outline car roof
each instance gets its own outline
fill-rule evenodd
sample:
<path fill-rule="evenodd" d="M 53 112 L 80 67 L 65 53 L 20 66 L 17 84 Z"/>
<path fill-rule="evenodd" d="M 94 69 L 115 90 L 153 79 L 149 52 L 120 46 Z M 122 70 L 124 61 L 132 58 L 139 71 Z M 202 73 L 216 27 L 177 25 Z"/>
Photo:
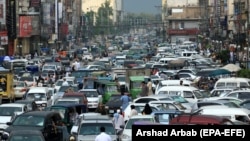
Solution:
<path fill-rule="evenodd" d="M 159 114 L 180 114 L 184 113 L 180 111 L 175 109 L 166 109 L 168 110 L 160 111 L 154 111 L 151 113 L 152 115 Z"/>
<path fill-rule="evenodd" d="M 15 103 L 22 103 L 20 104 L 24 103 L 28 103 L 35 102 L 35 100 L 24 99 L 22 100 L 16 100 Z"/>
<path fill-rule="evenodd" d="M 98 91 L 95 89 L 81 89 L 80 91 L 79 89 L 79 93 L 81 90 L 81 92 L 86 91 Z"/>
<path fill-rule="evenodd" d="M 83 119 L 86 120 L 110 120 L 110 117 L 105 115 L 101 115 L 97 116 L 96 115 L 94 116 L 87 116 Z"/>
<path fill-rule="evenodd" d="M 231 122 L 228 118 L 220 117 L 221 116 L 207 115 L 179 115 L 179 116 L 172 119 L 169 123 L 170 125 L 177 124 L 201 124 L 205 125 L 212 124 L 221 124 L 228 121 Z"/>
<path fill-rule="evenodd" d="M 24 130 L 15 130 L 11 131 L 11 134 L 20 135 L 43 135 L 41 131 L 39 130 L 26 129 Z"/>
<path fill-rule="evenodd" d="M 52 111 L 32 111 L 24 113 L 21 115 L 30 116 L 35 116 L 33 115 L 38 116 L 45 116 L 43 117 L 50 116 L 55 114 L 59 114 L 59 113 Z"/>
<path fill-rule="evenodd" d="M 218 103 L 222 104 L 230 102 L 231 101 L 223 100 L 207 100 L 203 101 L 196 102 L 198 103 Z"/>
<path fill-rule="evenodd" d="M 149 118 L 154 118 L 154 116 L 152 115 L 135 115 L 129 118 L 132 119 L 136 119 Z"/>
<path fill-rule="evenodd" d="M 0 107 L 22 107 L 26 104 L 16 103 L 3 103 L 5 104 L 1 104 Z"/>

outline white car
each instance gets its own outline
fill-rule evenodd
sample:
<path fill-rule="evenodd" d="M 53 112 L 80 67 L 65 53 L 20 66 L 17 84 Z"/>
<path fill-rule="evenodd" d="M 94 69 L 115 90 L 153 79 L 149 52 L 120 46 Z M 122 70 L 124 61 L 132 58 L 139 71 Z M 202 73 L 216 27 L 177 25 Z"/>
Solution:
<path fill-rule="evenodd" d="M 119 136 L 120 140 L 121 141 L 132 141 L 132 126 L 135 122 L 140 121 L 146 121 L 155 123 L 155 120 L 153 115 L 136 115 L 138 116 L 134 116 L 129 119 L 125 125 L 122 133 L 120 137 Z"/>
<path fill-rule="evenodd" d="M 15 98 L 23 98 L 24 94 L 25 94 L 28 88 L 27 82 L 26 84 L 24 81 L 15 81 L 14 84 L 14 90 Z"/>
<path fill-rule="evenodd" d="M 86 53 L 83 54 L 82 60 L 84 60 L 93 61 L 93 57 L 91 53 L 86 52 Z"/>
<path fill-rule="evenodd" d="M 138 115 L 142 115 L 142 112 L 145 106 L 145 104 L 143 103 L 130 103 L 125 109 L 123 112 L 124 118 L 124 120 L 125 122 L 129 120 L 129 116 L 131 111 L 131 107 L 129 106 L 134 105 L 135 107 L 135 109 L 138 113 Z M 162 106 L 158 105 L 160 106 L 156 105 L 151 105 L 150 103 L 150 106 L 152 110 L 153 111 L 157 111 L 161 110 L 160 107 Z"/>
<path fill-rule="evenodd" d="M 91 109 L 95 109 L 97 108 L 99 103 L 102 103 L 102 96 L 98 94 L 97 89 L 82 89 L 78 91 L 84 93 L 85 97 L 86 96 L 88 100 L 88 108 Z"/>
<path fill-rule="evenodd" d="M 187 108 L 183 105 L 180 103 L 175 101 L 165 100 L 163 101 L 153 101 L 149 102 L 149 104 L 154 105 L 160 105 L 162 109 L 170 110 L 168 109 L 176 110 L 186 113 L 191 113 L 192 109 L 191 106 L 188 108 Z"/>
<path fill-rule="evenodd" d="M 59 90 L 62 85 L 64 81 L 63 79 L 60 79 L 56 81 L 54 85 L 57 92 Z M 67 80 L 66 78 L 66 82 L 67 81 L 69 85 L 74 85 L 74 81 L 72 80 Z"/>
<path fill-rule="evenodd" d="M 1 104 L 0 107 L 0 134 L 2 134 L 4 129 L 5 129 L 9 126 L 5 123 L 10 122 L 14 119 L 15 115 L 16 116 L 27 111 L 27 107 L 26 104 L 13 103 L 9 103 L 7 104 Z"/>

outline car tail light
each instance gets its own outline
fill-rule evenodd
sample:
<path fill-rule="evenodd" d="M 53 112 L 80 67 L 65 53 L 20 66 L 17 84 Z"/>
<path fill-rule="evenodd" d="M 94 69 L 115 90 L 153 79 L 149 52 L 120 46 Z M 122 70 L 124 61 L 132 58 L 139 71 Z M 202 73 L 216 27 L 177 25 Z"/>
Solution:
<path fill-rule="evenodd" d="M 24 88 L 20 90 L 20 92 L 24 92 L 28 89 Z"/>

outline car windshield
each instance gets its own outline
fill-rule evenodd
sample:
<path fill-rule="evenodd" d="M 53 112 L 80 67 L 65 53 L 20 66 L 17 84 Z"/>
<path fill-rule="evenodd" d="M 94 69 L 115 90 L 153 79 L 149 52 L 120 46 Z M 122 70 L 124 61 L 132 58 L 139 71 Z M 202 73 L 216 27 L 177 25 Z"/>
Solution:
<path fill-rule="evenodd" d="M 78 101 L 73 100 L 75 101 L 71 100 L 58 100 L 55 104 L 61 105 L 60 104 L 62 105 L 67 104 L 79 104 L 80 103 L 78 99 Z"/>
<path fill-rule="evenodd" d="M 115 85 L 116 86 L 111 85 L 113 86 L 107 86 L 106 89 L 107 92 L 116 92 L 117 90 L 117 86 Z"/>
<path fill-rule="evenodd" d="M 46 96 L 45 93 L 29 93 L 28 92 L 27 97 L 26 99 L 30 100 L 41 101 L 45 101 L 46 100 Z"/>
<path fill-rule="evenodd" d="M 10 136 L 10 137 L 9 141 L 44 141 L 43 137 L 38 135 L 30 135 L 32 134 L 27 135 L 23 134 L 24 135 L 14 135 Z"/>
<path fill-rule="evenodd" d="M 34 81 L 34 78 L 32 77 L 22 77 L 18 80 L 21 81 Z"/>
<path fill-rule="evenodd" d="M 25 83 L 23 82 L 14 82 L 14 86 L 19 87 L 25 87 Z"/>
<path fill-rule="evenodd" d="M 0 107 L 0 116 L 10 116 L 14 115 L 15 112 L 22 112 L 22 108 L 20 107 Z"/>
<path fill-rule="evenodd" d="M 57 81 L 55 85 L 58 86 L 62 86 L 62 85 L 64 81 L 62 80 L 58 80 L 60 81 Z M 67 81 L 69 85 L 73 85 L 73 81 Z"/>
<path fill-rule="evenodd" d="M 116 133 L 114 127 L 112 123 L 82 123 L 79 134 L 82 135 L 96 135 L 100 134 L 100 127 L 105 127 L 105 132 L 110 135 L 115 135 Z"/>
<path fill-rule="evenodd" d="M 126 81 L 126 77 L 124 76 L 119 76 L 117 77 L 118 81 L 125 82 Z"/>
<path fill-rule="evenodd" d="M 80 91 L 85 94 L 86 97 L 98 97 L 98 93 L 95 91 L 86 91 L 82 90 L 84 91 Z"/>
<path fill-rule="evenodd" d="M 182 103 L 189 103 L 184 97 L 176 95 L 177 96 L 171 96 L 171 99 L 177 102 Z"/>
<path fill-rule="evenodd" d="M 43 126 L 44 124 L 44 117 L 40 116 L 28 115 L 19 115 L 21 116 L 17 116 L 15 120 L 14 120 L 12 125 L 17 126 Z"/>
<path fill-rule="evenodd" d="M 134 119 L 129 119 L 125 127 L 125 129 L 132 129 L 132 125 L 136 122 L 141 121 L 146 121 L 153 122 L 153 118 L 136 118 Z"/>
<path fill-rule="evenodd" d="M 65 91 L 70 89 L 74 91 L 74 92 L 78 91 L 78 87 L 66 86 L 61 86 L 59 90 L 57 91 L 61 92 L 65 92 Z"/>
<path fill-rule="evenodd" d="M 45 65 L 44 67 L 43 65 L 43 70 L 55 70 L 56 68 L 56 66 L 52 65 Z"/>
<path fill-rule="evenodd" d="M 155 117 L 156 122 L 158 122 L 164 124 L 169 124 L 169 121 L 178 116 L 178 114 L 174 114 L 162 113 L 158 113 L 154 115 Z"/>
<path fill-rule="evenodd" d="M 206 97 L 198 90 L 194 90 L 196 91 L 193 91 L 194 95 L 199 99 Z"/>

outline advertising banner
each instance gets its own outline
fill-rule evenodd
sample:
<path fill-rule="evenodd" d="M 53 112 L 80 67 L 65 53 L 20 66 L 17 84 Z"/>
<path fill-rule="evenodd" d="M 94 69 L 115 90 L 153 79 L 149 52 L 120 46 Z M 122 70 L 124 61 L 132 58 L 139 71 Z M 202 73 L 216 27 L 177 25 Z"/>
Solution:
<path fill-rule="evenodd" d="M 30 37 L 32 34 L 32 17 L 30 16 L 20 16 L 19 19 L 19 26 L 20 24 L 19 29 L 19 37 Z"/>
<path fill-rule="evenodd" d="M 6 0 L 0 0 L 0 20 L 1 24 L 5 24 L 6 18 L 5 14 L 6 12 Z"/>

